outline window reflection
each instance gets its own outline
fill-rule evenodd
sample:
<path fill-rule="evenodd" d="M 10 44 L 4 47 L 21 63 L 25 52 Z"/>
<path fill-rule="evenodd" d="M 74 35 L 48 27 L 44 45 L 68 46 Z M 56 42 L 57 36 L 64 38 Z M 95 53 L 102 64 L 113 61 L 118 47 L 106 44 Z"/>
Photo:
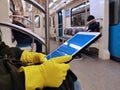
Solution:
<path fill-rule="evenodd" d="M 85 22 L 86 18 L 85 20 L 86 17 L 84 16 L 88 16 L 90 12 L 89 9 L 90 11 L 90 5 L 88 0 L 86 4 L 85 2 L 71 9 L 71 26 L 84 26 L 86 21 Z"/>
<path fill-rule="evenodd" d="M 40 16 L 39 15 L 35 15 L 34 19 L 35 27 L 38 28 L 40 27 Z"/>

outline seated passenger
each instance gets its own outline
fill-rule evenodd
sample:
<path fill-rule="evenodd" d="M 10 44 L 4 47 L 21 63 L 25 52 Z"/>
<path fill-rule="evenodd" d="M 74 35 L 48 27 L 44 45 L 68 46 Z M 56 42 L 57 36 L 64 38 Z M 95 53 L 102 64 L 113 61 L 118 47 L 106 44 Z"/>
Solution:
<path fill-rule="evenodd" d="M 92 20 L 94 20 L 88 24 L 88 28 L 87 31 L 92 32 L 99 32 L 100 30 L 99 26 L 100 28 L 99 21 L 98 23 L 95 19 L 94 21 L 95 17 L 93 15 L 89 15 L 87 19 L 88 22 Z"/>
<path fill-rule="evenodd" d="M 18 45 L 23 44 L 27 44 L 28 42 L 28 44 L 33 42 L 33 39 L 27 35 L 18 31 L 17 31 L 14 29 L 12 29 L 12 33 L 14 37 L 14 38 L 17 42 Z M 13 22 L 12 23 L 25 28 L 27 27 L 19 21 L 21 20 L 19 17 L 15 16 L 13 18 Z M 34 41 L 36 44 L 36 52 L 42 52 L 42 44 L 36 40 Z M 16 11 L 12 14 L 15 15 L 20 15 L 20 12 L 18 11 Z"/>

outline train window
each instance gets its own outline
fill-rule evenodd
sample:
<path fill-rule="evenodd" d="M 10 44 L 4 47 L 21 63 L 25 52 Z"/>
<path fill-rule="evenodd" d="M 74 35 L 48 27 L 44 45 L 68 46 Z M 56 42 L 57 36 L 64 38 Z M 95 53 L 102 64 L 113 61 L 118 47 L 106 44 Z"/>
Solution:
<path fill-rule="evenodd" d="M 30 20 L 30 16 L 24 16 L 25 19 L 23 21 L 24 25 L 28 28 L 32 27 L 31 26 L 31 24 L 29 20 Z"/>
<path fill-rule="evenodd" d="M 85 19 L 86 20 L 85 18 L 89 15 L 90 11 L 89 13 L 90 8 L 89 1 L 85 2 L 77 6 L 72 8 L 71 11 L 71 26 L 75 26 L 73 27 L 78 26 L 85 26 L 85 21 L 86 23 Z"/>
<path fill-rule="evenodd" d="M 117 24 L 119 22 L 120 18 L 120 15 L 119 17 L 120 13 L 120 6 L 119 2 L 120 2 L 119 0 L 109 0 L 109 24 L 112 25 Z"/>
<path fill-rule="evenodd" d="M 35 27 L 38 28 L 40 27 L 40 16 L 39 15 L 35 15 L 34 18 Z"/>

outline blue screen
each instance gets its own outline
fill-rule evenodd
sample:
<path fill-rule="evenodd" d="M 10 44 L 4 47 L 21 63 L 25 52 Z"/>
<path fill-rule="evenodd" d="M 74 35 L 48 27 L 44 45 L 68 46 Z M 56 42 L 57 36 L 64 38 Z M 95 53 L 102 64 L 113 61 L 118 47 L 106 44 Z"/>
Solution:
<path fill-rule="evenodd" d="M 70 39 L 56 49 L 46 57 L 48 61 L 51 57 L 52 58 L 60 56 L 70 55 L 73 56 L 74 55 L 79 51 L 93 40 L 93 37 L 94 39 L 96 35 L 91 35 L 79 34 L 74 35 L 76 36 L 72 36 L 74 37 Z"/>

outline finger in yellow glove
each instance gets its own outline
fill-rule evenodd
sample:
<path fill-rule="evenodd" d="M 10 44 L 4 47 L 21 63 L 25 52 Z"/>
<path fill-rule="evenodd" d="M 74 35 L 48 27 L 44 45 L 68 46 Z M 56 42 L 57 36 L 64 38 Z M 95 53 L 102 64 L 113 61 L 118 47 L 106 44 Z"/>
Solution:
<path fill-rule="evenodd" d="M 67 71 L 70 67 L 69 64 L 63 63 L 65 62 L 69 62 L 67 61 L 71 60 L 72 57 L 70 56 L 60 56 L 62 57 L 53 58 L 47 61 L 40 65 L 34 65 L 25 67 L 21 67 L 21 70 L 24 70 L 25 76 L 25 82 L 26 90 L 35 90 L 37 88 L 41 90 L 44 87 L 59 87 L 62 83 L 64 79 L 65 81 L 66 73 L 67 75 Z"/>
<path fill-rule="evenodd" d="M 21 56 L 20 60 L 23 62 L 29 63 L 27 62 L 31 63 L 35 63 L 33 64 L 38 63 L 42 63 L 46 61 L 45 57 L 46 55 L 41 53 L 33 52 L 29 52 L 31 51 L 24 50 Z"/>

